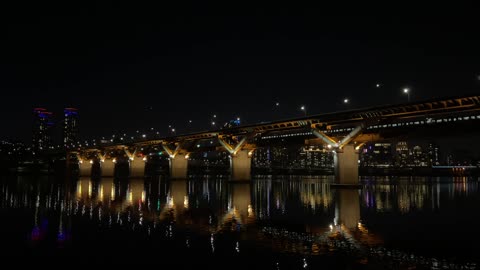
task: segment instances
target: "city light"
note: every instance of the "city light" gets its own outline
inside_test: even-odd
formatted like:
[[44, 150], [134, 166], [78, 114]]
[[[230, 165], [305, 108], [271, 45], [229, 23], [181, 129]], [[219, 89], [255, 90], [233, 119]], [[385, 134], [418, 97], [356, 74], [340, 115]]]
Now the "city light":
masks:
[[306, 107], [307, 106], [303, 105], [300, 107], [300, 111], [301, 109], [303, 111], [305, 116], [307, 115], [307, 112]]
[[344, 101], [345, 104], [348, 104], [349, 103], [349, 99], [347, 98], [345, 98]]
[[407, 100], [410, 101], [410, 89], [408, 88], [403, 88], [403, 93], [407, 94]]

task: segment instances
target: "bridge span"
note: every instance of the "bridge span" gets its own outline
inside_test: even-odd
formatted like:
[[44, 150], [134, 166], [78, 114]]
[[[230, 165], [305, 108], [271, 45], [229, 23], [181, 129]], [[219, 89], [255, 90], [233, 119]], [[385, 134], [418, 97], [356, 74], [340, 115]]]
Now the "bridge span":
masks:
[[78, 155], [80, 176], [91, 176], [92, 166], [96, 161], [100, 163], [102, 177], [114, 176], [117, 160], [123, 158], [129, 161], [130, 177], [143, 177], [149, 152], [161, 149], [168, 154], [170, 175], [171, 178], [183, 179], [187, 177], [188, 161], [191, 153], [206, 151], [227, 151], [230, 157], [231, 179], [236, 181], [249, 180], [251, 172], [251, 158], [256, 148], [278, 138], [295, 137], [301, 138], [305, 145], [324, 145], [334, 153], [335, 174], [338, 184], [354, 185], [358, 183], [358, 152], [365, 143], [375, 141], [394, 136], [404, 136], [419, 130], [431, 130], [448, 127], [449, 132], [461, 132], [464, 126], [477, 126], [480, 121], [480, 95], [433, 99], [396, 105], [387, 105], [314, 115], [296, 118], [238, 126], [229, 128], [210, 130], [152, 139], [143, 139], [120, 144], [112, 143], [76, 149], [70, 153]]

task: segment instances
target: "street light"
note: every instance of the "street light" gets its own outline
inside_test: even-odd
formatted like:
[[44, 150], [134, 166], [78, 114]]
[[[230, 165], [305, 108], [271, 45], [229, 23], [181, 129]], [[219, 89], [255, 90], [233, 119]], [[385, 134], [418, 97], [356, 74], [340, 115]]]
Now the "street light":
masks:
[[345, 98], [344, 101], [345, 104], [348, 104], [349, 103], [349, 99], [347, 98]]
[[406, 95], [407, 93], [407, 97], [409, 103], [410, 101], [410, 89], [408, 88], [404, 88], [403, 91]]
[[300, 108], [303, 112], [304, 110], [304, 114], [306, 117], [307, 113], [306, 108], [303, 104]]

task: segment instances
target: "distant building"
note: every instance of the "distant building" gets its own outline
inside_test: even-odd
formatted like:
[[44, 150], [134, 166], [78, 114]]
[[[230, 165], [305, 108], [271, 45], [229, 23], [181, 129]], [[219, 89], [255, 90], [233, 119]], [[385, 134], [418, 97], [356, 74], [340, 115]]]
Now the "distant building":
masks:
[[32, 146], [33, 154], [37, 154], [47, 150], [52, 147], [52, 135], [53, 123], [52, 118], [53, 114], [44, 108], [34, 108], [33, 139]]
[[439, 147], [437, 144], [433, 143], [429, 143], [428, 148], [427, 157], [428, 155], [428, 161], [430, 166], [436, 166], [440, 165], [440, 159], [439, 155], [440, 155], [439, 151]]
[[392, 147], [391, 143], [379, 142], [380, 143], [368, 144], [364, 147], [361, 153], [360, 158], [361, 166], [370, 167], [388, 167], [392, 166], [393, 162]]
[[428, 166], [428, 160], [427, 156], [419, 145], [417, 145], [413, 147], [411, 155], [412, 157], [412, 165], [416, 167], [424, 167]]
[[409, 153], [408, 145], [406, 141], [399, 141], [396, 145], [396, 166], [401, 167], [406, 167], [408, 163]]
[[78, 140], [79, 128], [79, 119], [78, 110], [75, 108], [65, 108], [64, 111], [64, 128], [63, 132], [64, 136], [64, 140], [63, 140], [65, 149], [66, 148], [71, 148], [76, 144]]

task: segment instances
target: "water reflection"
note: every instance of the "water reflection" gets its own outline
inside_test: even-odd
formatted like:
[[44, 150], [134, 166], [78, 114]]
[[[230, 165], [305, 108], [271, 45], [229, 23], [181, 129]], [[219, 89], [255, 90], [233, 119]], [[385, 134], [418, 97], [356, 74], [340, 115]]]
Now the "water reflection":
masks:
[[[0, 208], [2, 215], [7, 215], [6, 210], [17, 209], [30, 213], [25, 231], [34, 246], [49, 241], [56, 247], [74, 248], [71, 239], [77, 235], [113, 235], [112, 239], [134, 239], [139, 242], [154, 239], [156, 244], [165, 241], [178, 241], [183, 248], [207, 250], [212, 254], [248, 254], [249, 250], [268, 250], [272, 252], [295, 254], [299, 255], [299, 265], [315, 265], [315, 256], [334, 254], [347, 257], [358, 264], [373, 261], [383, 264], [404, 257], [405, 264], [419, 264], [420, 258], [428, 265], [432, 265], [436, 255], [443, 259], [442, 254], [422, 254], [423, 250], [404, 246], [392, 236], [399, 234], [406, 239], [412, 234], [411, 230], [402, 230], [405, 225], [419, 220], [418, 215], [436, 214], [446, 218], [452, 217], [454, 206], [460, 206], [473, 215], [478, 212], [478, 196], [478, 181], [464, 178], [403, 179], [379, 178], [366, 179], [364, 187], [360, 190], [331, 189], [332, 178], [327, 177], [311, 177], [259, 178], [249, 183], [230, 183], [221, 178], [207, 178], [170, 181], [159, 176], [145, 179], [118, 179], [108, 178], [93, 180], [89, 178], [60, 182], [49, 179], [35, 179], [24, 177], [13, 179], [3, 179], [0, 186], [1, 197]], [[431, 230], [430, 224], [415, 223], [423, 232]], [[453, 237], [441, 235], [452, 246], [459, 245]], [[465, 261], [472, 261], [475, 257], [464, 253]], [[434, 225], [440, 228], [449, 226], [440, 222]], [[4, 219], [3, 223], [22, 221]], [[50, 239], [48, 232], [54, 230], [54, 237]], [[474, 237], [470, 241], [475, 244], [480, 239]], [[471, 226], [480, 225], [471, 220]]]

